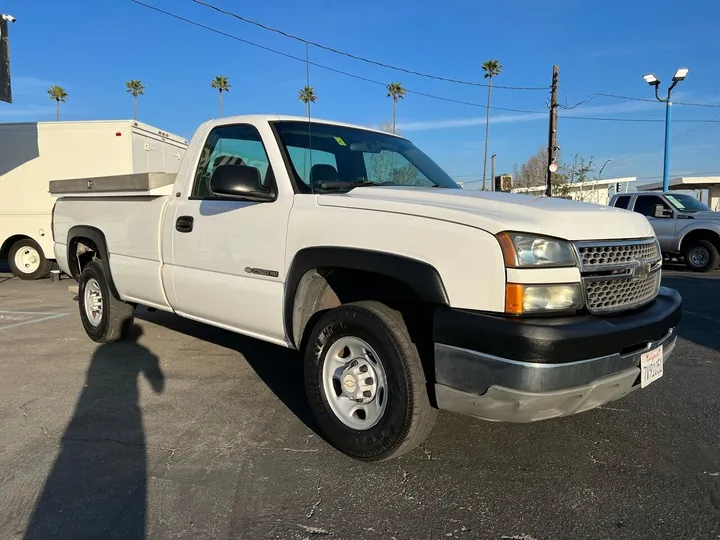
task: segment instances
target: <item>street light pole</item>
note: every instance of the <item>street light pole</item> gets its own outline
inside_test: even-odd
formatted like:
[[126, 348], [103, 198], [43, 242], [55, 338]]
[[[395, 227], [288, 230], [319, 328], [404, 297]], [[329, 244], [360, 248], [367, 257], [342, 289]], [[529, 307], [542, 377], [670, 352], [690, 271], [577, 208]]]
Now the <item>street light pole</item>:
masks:
[[495, 191], [495, 159], [497, 155], [498, 154], [492, 154], [491, 157], [491, 191]]
[[598, 180], [602, 179], [601, 178], [602, 173], [605, 167], [608, 163], [612, 161], [612, 159], [610, 158], [608, 159], [607, 159], [601, 168], [598, 175]]
[[644, 80], [649, 84], [654, 87], [656, 99], [666, 104], [665, 131], [664, 152], [663, 175], [663, 192], [667, 192], [669, 188], [670, 144], [672, 100], [672, 91], [679, 82], [685, 79], [689, 71], [689, 68], [679, 68], [673, 77], [672, 82], [667, 91], [667, 97], [664, 99], [660, 98], [659, 91], [660, 80], [653, 74], [647, 74], [643, 76]]

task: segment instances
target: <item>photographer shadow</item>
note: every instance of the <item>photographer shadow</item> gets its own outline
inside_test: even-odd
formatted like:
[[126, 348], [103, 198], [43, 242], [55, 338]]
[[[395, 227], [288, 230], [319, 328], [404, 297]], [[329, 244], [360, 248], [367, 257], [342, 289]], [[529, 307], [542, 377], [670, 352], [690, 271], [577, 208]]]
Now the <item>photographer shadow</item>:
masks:
[[140, 327], [133, 326], [124, 341], [99, 346], [93, 355], [87, 372], [86, 383], [80, 395], [72, 418], [61, 440], [58, 454], [29, 522], [25, 535], [26, 540], [61, 538], [104, 538], [142, 539], [146, 537], [147, 450], [139, 399], [139, 379], [145, 378], [156, 393], [164, 392], [164, 376], [160, 368], [158, 358], [137, 340], [143, 333]]

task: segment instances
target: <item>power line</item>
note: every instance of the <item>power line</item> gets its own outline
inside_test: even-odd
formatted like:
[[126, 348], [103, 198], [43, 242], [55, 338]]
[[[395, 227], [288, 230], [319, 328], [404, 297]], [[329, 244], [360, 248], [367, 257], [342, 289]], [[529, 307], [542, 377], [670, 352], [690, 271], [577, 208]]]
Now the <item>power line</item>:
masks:
[[[561, 108], [568, 110], [573, 109], [598, 97], [606, 97], [618, 99], [646, 102], [661, 104], [657, 99], [633, 97], [607, 93], [596, 93], [591, 94], [579, 102], [572, 106], [564, 105], [560, 105]], [[693, 103], [676, 101], [672, 100], [674, 105], [679, 105], [699, 107], [720, 108], [720, 105], [716, 104]]]
[[[676, 173], [671, 176], [678, 177], [700, 177], [710, 175], [720, 174], [720, 171], [707, 171], [709, 172], [693, 173]], [[637, 177], [636, 180], [649, 180], [662, 178], [662, 175], [658, 176], [646, 177]], [[704, 189], [702, 188], [696, 188], [688, 187], [689, 190], [696, 189]]]
[[[304, 63], [332, 72], [366, 82], [386, 87], [386, 83], [334, 68], [314, 62], [307, 62], [306, 59], [269, 47], [260, 44], [217, 29], [212, 27], [145, 3], [139, 0], [128, 0], [131, 2], [162, 14], [231, 39]], [[477, 103], [468, 102], [422, 92], [406, 89], [407, 93], [444, 101], [454, 103], [483, 108], [488, 106]], [[535, 111], [491, 106], [490, 109], [511, 112], [534, 114], [545, 114], [540, 111]]]
[[[221, 8], [201, 0], [191, 0], [195, 3], [236, 19], [263, 29], [303, 43], [321, 49], [340, 55], [389, 69], [431, 79], [465, 85], [480, 87], [488, 87], [488, 84], [474, 82], [438, 76], [416, 71], [377, 61], [353, 54], [309, 40], [300, 37], [278, 29], [247, 18], [236, 13]], [[506, 86], [498, 85], [493, 85], [493, 88], [513, 90], [548, 90], [548, 86], [534, 87]]]
[[[386, 87], [386, 83], [314, 62], [308, 62], [303, 58], [248, 40], [162, 9], [143, 2], [139, 0], [128, 0], [133, 3], [175, 19], [257, 48], [322, 69], [345, 76], [380, 86]], [[447, 102], [486, 109], [486, 105], [413, 90], [407, 89], [407, 93]], [[559, 116], [564, 119], [572, 119], [594, 121], [637, 122], [661, 122], [665, 120], [651, 119], [632, 119], [589, 117]], [[490, 109], [507, 112], [513, 112], [525, 114], [547, 114], [542, 111], [491, 106]], [[713, 123], [717, 120], [674, 120], [673, 122], [681, 123], [685, 122], [690, 123]], [[605, 96], [616, 97], [609, 93]], [[629, 99], [642, 99], [640, 98], [625, 98]]]
[[[595, 117], [564, 116], [563, 116], [558, 116], [563, 119], [587, 120], [596, 121], [628, 122], [660, 122], [664, 123], [665, 119], [633, 119], [617, 118]], [[705, 119], [703, 120], [673, 120], [673, 123], [720, 123], [720, 120]]]
[[[699, 137], [707, 134], [719, 128], [720, 126], [716, 124], [720, 120], [720, 116], [716, 116], [708, 122], [715, 122], [715, 125], [699, 125], [693, 126], [679, 133], [672, 137], [671, 142], [675, 147], [686, 143]], [[628, 162], [654, 153], [662, 149], [664, 145], [656, 145], [630, 156], [616, 160], [609, 166], [613, 168], [620, 164]]]

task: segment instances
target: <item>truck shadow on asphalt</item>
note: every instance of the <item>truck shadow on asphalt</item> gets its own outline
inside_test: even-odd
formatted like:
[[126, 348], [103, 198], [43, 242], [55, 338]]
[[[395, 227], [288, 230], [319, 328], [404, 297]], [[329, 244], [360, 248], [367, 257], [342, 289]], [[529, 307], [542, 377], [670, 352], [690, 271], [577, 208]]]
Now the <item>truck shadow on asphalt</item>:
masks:
[[151, 312], [139, 307], [135, 312], [136, 319], [144, 320], [200, 340], [218, 345], [241, 354], [260, 379], [290, 411], [318, 436], [323, 437], [318, 428], [308, 404], [304, 388], [304, 375], [303, 360], [300, 354], [296, 351], [245, 336], [168, 313], [159, 311]]
[[103, 538], [144, 539], [146, 535], [147, 461], [145, 436], [139, 400], [139, 385], [145, 379], [156, 393], [163, 393], [165, 386], [165, 379], [156, 356], [137, 341], [142, 334], [141, 327], [133, 326], [126, 341], [100, 345], [93, 354], [87, 373], [85, 384], [77, 402], [73, 416], [61, 440], [57, 457], [30, 519], [24, 540], [55, 538]]

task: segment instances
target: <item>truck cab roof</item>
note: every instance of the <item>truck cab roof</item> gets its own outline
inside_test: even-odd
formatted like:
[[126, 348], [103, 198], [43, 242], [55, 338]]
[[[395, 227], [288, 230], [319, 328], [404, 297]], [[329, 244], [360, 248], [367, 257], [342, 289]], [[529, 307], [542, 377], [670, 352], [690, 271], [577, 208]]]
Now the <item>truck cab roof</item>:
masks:
[[215, 126], [239, 123], [255, 123], [279, 121], [296, 121], [339, 126], [381, 133], [403, 139], [404, 137], [372, 127], [335, 121], [319, 118], [289, 115], [265, 114], [251, 114], [247, 115], [238, 115], [225, 117], [209, 120], [207, 123], [213, 127]]

